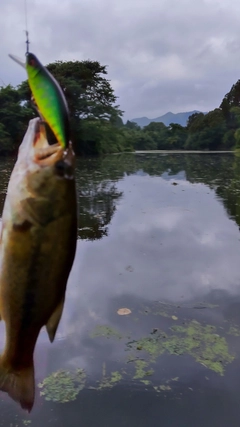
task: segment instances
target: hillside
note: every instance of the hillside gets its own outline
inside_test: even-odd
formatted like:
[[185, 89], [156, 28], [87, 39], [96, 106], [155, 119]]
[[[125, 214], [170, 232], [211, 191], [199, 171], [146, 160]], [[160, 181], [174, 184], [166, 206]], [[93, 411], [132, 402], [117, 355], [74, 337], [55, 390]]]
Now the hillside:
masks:
[[169, 112], [159, 117], [152, 119], [146, 118], [148, 117], [135, 118], [130, 121], [136, 123], [141, 127], [147, 126], [149, 123], [154, 122], [161, 122], [165, 124], [168, 127], [170, 123], [174, 123], [179, 124], [182, 126], [186, 126], [189, 115], [190, 116], [195, 113], [199, 113], [199, 111], [195, 110], [194, 111], [178, 113], [175, 114], [171, 112]]

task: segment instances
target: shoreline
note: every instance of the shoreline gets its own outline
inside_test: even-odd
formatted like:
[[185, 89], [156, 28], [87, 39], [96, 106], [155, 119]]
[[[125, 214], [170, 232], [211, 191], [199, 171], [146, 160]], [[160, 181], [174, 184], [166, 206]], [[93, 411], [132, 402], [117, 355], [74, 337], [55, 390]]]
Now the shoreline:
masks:
[[234, 154], [234, 151], [223, 151], [197, 150], [140, 150], [139, 151], [131, 152], [134, 154], [154, 153], [171, 154], [223, 154], [230, 153]]

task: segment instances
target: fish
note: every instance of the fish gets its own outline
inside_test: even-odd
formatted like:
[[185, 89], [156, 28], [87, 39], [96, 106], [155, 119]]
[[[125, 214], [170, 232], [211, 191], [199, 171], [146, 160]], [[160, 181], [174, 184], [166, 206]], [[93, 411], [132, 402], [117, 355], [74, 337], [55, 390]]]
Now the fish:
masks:
[[4, 349], [0, 357], [0, 390], [5, 392], [23, 408], [30, 412], [34, 404], [35, 386], [34, 363], [34, 350], [41, 328], [45, 326], [51, 343], [53, 342], [63, 312], [67, 282], [75, 258], [77, 235], [77, 203], [75, 179], [75, 155], [70, 141], [67, 150], [57, 143], [52, 145], [48, 144], [44, 123], [38, 117], [31, 120], [18, 152], [18, 157], [12, 172], [9, 182], [2, 215], [2, 227], [0, 238], [0, 317], [5, 323], [6, 336]]
[[26, 55], [26, 63], [25, 63], [15, 56], [10, 54], [9, 57], [25, 68], [27, 72], [29, 86], [31, 90], [33, 98], [42, 119], [48, 124], [60, 145], [64, 148], [66, 148], [70, 139], [70, 133], [69, 110], [65, 96], [59, 84], [50, 72], [41, 63], [33, 53], [27, 52]]

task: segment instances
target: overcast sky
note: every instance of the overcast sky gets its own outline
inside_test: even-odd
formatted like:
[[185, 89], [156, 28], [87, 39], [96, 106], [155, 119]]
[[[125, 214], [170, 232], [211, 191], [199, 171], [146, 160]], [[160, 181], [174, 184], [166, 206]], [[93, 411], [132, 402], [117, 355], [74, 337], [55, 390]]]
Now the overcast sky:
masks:
[[[154, 118], [170, 111], [175, 113], [194, 110], [206, 111], [218, 107], [223, 97], [240, 77], [240, 0], [234, 0], [73, 0], [27, 0], [28, 22], [31, 43], [30, 50], [37, 55], [43, 64], [60, 60], [97, 60], [104, 65], [108, 65], [108, 76], [117, 96], [119, 105], [125, 112], [124, 118], [129, 119], [144, 116]], [[0, 82], [16, 85], [26, 78], [25, 71], [8, 57], [8, 52], [24, 58], [25, 50], [25, 11], [24, 0], [0, 0]]]

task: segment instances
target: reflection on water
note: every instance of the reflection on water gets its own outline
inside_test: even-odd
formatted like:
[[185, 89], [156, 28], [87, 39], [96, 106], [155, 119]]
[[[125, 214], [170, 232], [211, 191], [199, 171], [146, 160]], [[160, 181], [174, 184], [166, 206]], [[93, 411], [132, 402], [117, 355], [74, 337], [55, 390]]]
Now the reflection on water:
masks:
[[[48, 342], [46, 331], [42, 331], [35, 352], [37, 383], [41, 383], [32, 413], [29, 417], [3, 394], [0, 403], [0, 425], [26, 425], [41, 426], [45, 423], [54, 426], [154, 426], [203, 427], [239, 426], [240, 413], [238, 399], [240, 388], [240, 373], [239, 366], [240, 344], [240, 159], [230, 155], [191, 155], [130, 154], [104, 157], [100, 159], [78, 159], [77, 176], [79, 211], [79, 237], [77, 254], [68, 284], [66, 304], [56, 340], [52, 345]], [[2, 207], [7, 184], [13, 161], [1, 159], [0, 203]], [[118, 316], [117, 309], [126, 307], [132, 311], [128, 316]], [[0, 323], [0, 348], [3, 344], [4, 327]]]
[[115, 181], [117, 181], [106, 170], [104, 175], [99, 167], [100, 165], [98, 161], [89, 159], [90, 160], [80, 161], [78, 163], [77, 173], [79, 204], [79, 238], [90, 240], [100, 239], [108, 234], [108, 226], [116, 209], [116, 203], [121, 198], [122, 194], [117, 188]]

